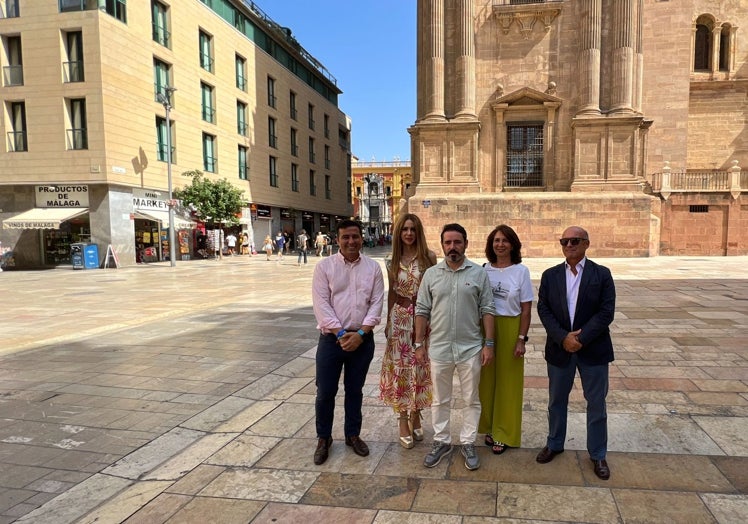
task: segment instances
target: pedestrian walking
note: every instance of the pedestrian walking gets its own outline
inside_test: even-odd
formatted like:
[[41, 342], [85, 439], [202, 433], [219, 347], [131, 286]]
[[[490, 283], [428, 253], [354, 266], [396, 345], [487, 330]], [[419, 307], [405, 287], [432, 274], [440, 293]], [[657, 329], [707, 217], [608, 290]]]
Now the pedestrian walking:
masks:
[[233, 256], [235, 253], [237, 238], [231, 231], [227, 237], [226, 235], [226, 243], [228, 251], [228, 256]]
[[279, 263], [282, 260], [284, 251], [285, 243], [286, 240], [285, 237], [281, 231], [279, 231], [276, 236], [274, 242], [277, 249], [277, 259]]
[[269, 233], [265, 238], [263, 242], [263, 250], [265, 251], [266, 255], [266, 260], [270, 261], [270, 256], [271, 256], [274, 248], [274, 244], [273, 240], [270, 235]]
[[297, 245], [298, 255], [297, 266], [301, 266], [302, 256], [305, 266], [308, 262], [307, 257], [307, 253], [309, 238], [306, 233], [305, 229], [302, 229], [300, 233], [297, 238]]

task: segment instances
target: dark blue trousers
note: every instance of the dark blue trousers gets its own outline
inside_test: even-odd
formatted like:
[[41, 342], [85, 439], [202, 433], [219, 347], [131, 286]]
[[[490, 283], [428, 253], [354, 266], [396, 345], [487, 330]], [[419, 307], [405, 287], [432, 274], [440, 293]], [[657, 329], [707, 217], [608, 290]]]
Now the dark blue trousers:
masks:
[[370, 334], [365, 336], [362, 344], [354, 352], [346, 352], [339, 346], [335, 335], [320, 335], [316, 357], [316, 377], [317, 393], [315, 405], [317, 438], [331, 438], [334, 417], [335, 401], [341, 374], [344, 370], [343, 382], [345, 395], [344, 400], [345, 416], [344, 433], [346, 437], [360, 435], [362, 423], [362, 411], [363, 389], [370, 364], [374, 355], [374, 337]]
[[575, 374], [578, 368], [581, 379], [584, 397], [587, 402], [586, 418], [587, 422], [587, 448], [591, 459], [596, 460], [606, 459], [607, 445], [607, 421], [606, 400], [609, 384], [609, 364], [599, 365], [588, 365], [580, 362], [576, 354], [572, 354], [570, 361], [566, 366], [562, 367], [547, 364], [547, 369], [549, 380], [549, 403], [548, 410], [549, 432], [546, 445], [553, 451], [563, 451], [566, 437], [569, 395], [573, 386]]

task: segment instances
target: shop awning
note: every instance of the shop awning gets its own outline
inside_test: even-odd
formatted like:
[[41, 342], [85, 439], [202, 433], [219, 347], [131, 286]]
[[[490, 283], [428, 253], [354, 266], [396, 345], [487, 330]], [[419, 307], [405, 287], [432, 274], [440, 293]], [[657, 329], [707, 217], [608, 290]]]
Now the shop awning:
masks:
[[[160, 222], [162, 229], [168, 229], [169, 221], [169, 215], [168, 211], [146, 210], [135, 210], [134, 215], [138, 218]], [[175, 214], [174, 219], [174, 224], [175, 230], [186, 229], [192, 229], [196, 226], [195, 222]]]
[[59, 229], [61, 223], [88, 212], [89, 208], [34, 208], [14, 216], [7, 219], [3, 220], [3, 229]]

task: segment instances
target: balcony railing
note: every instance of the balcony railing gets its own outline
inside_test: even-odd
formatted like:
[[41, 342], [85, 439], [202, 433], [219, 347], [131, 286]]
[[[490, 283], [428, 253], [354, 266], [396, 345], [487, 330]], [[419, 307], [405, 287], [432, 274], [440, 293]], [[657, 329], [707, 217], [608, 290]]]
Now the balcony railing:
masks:
[[23, 85], [24, 80], [23, 77], [23, 65], [14, 65], [10, 66], [3, 66], [4, 86], [18, 86]]
[[59, 8], [60, 12], [79, 11], [99, 9], [99, 4], [98, 0], [59, 0]]
[[83, 150], [88, 148], [87, 135], [87, 129], [83, 128], [77, 129], [73, 128], [67, 130], [67, 138], [68, 142], [67, 147], [72, 150]]
[[558, 2], [562, 2], [565, 0], [493, 0], [493, 6], [502, 5], [507, 5], [505, 6], [514, 5], [542, 4]]
[[216, 110], [211, 107], [203, 107], [202, 110], [202, 119], [207, 122], [211, 123], [215, 123], [215, 116]]
[[8, 143], [9, 151], [14, 152], [19, 152], [28, 151], [27, 144], [27, 137], [25, 131], [18, 131], [14, 132], [8, 132]]
[[174, 146], [171, 147], [171, 158], [169, 158], [168, 154], [168, 146], [164, 143], [157, 143], [157, 159], [163, 162], [167, 162], [171, 161], [172, 164], [176, 163], [176, 147]]
[[153, 23], [152, 26], [152, 37], [154, 41], [165, 47], [170, 48], [170, 32], [163, 26]]
[[82, 60], [77, 61], [63, 62], [63, 68], [65, 75], [65, 83], [80, 82], [84, 82], [84, 64]]
[[237, 124], [237, 133], [243, 136], [247, 136], [248, 132], [248, 124], [245, 122], [239, 121]]
[[669, 162], [665, 162], [662, 172], [654, 173], [652, 177], [651, 185], [654, 193], [659, 193], [665, 200], [673, 193], [710, 193], [729, 192], [736, 198], [741, 192], [748, 191], [748, 178], [738, 164], [738, 160], [733, 160], [731, 167], [726, 170], [688, 170], [672, 172]]
[[240, 164], [239, 167], [239, 179], [244, 180], [249, 180], [249, 166]]
[[242, 91], [246, 91], [247, 89], [247, 82], [245, 77], [243, 76], [237, 76], [236, 79], [236, 87], [242, 90]]
[[216, 172], [217, 158], [210, 156], [204, 156], [203, 160], [204, 164], [204, 170], [208, 172]]
[[213, 72], [213, 64], [214, 60], [211, 56], [207, 54], [201, 53], [200, 56], [200, 66], [205, 70], [209, 72]]

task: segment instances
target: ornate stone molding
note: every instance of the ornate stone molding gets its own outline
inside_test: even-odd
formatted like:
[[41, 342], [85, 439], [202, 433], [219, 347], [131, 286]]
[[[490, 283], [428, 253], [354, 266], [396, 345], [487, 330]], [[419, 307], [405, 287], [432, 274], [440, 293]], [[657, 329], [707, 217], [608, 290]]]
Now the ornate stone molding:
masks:
[[510, 3], [510, 0], [493, 0], [492, 9], [495, 16], [504, 35], [508, 35], [513, 24], [517, 25], [520, 33], [527, 41], [531, 35], [536, 22], [540, 22], [543, 26], [545, 32], [549, 31], [552, 23], [561, 12], [566, 0], [548, 0], [517, 5]]

